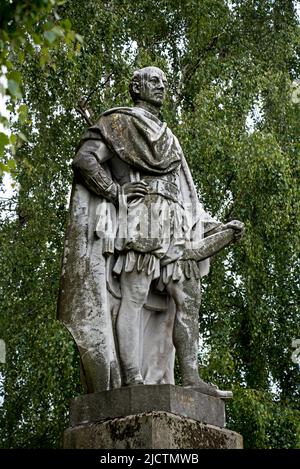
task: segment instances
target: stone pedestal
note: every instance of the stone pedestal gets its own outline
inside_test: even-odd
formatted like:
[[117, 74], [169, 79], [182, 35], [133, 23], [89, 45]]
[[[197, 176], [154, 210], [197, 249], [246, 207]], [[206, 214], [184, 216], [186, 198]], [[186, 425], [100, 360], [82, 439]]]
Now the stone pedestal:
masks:
[[214, 448], [242, 448], [242, 439], [241, 435], [223, 428], [225, 424], [225, 405], [221, 399], [206, 395], [193, 390], [171, 385], [142, 385], [117, 389], [100, 393], [81, 396], [72, 401], [70, 413], [70, 427], [65, 431], [64, 442], [64, 448], [123, 449], [191, 449]]

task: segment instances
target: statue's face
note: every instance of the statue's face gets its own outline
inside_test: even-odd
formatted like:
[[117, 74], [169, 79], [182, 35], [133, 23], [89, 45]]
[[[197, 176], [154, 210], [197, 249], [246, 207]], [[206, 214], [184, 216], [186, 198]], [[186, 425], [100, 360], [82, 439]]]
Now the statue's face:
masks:
[[141, 76], [139, 87], [139, 99], [146, 102], [150, 103], [158, 107], [162, 106], [165, 96], [166, 86], [167, 82], [164, 73], [159, 69], [155, 67], [147, 67], [144, 72]]

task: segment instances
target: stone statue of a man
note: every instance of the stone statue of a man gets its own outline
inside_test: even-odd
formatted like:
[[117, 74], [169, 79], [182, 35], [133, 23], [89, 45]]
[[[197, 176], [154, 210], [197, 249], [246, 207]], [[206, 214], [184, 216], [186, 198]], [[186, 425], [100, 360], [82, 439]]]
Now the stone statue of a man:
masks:
[[166, 88], [166, 76], [157, 67], [146, 67], [134, 73], [129, 89], [135, 106], [131, 108], [123, 107], [111, 109], [102, 114], [97, 124], [89, 128], [82, 140], [73, 163], [75, 175], [71, 200], [70, 215], [65, 244], [58, 315], [73, 335], [80, 351], [84, 382], [89, 392], [101, 391], [115, 387], [142, 384], [174, 383], [174, 352], [178, 356], [183, 386], [194, 386], [207, 393], [226, 398], [223, 392], [201, 380], [198, 373], [198, 315], [200, 303], [200, 278], [208, 272], [210, 257], [228, 244], [240, 238], [243, 232], [243, 224], [237, 220], [224, 225], [211, 217], [204, 211], [198, 199], [191, 175], [178, 140], [165, 123], [160, 120], [160, 110], [164, 100]]

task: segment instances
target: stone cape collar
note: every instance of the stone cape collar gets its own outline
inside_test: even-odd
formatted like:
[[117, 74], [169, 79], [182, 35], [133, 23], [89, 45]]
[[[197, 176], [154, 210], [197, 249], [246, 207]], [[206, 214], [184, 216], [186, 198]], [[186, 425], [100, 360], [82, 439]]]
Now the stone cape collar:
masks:
[[155, 116], [149, 112], [141, 108], [120, 107], [111, 109], [102, 114], [97, 124], [89, 130], [99, 131], [102, 138], [109, 149], [130, 166], [149, 174], [162, 175], [177, 170], [181, 163], [183, 155], [182, 150], [178, 141], [166, 124], [162, 122]]

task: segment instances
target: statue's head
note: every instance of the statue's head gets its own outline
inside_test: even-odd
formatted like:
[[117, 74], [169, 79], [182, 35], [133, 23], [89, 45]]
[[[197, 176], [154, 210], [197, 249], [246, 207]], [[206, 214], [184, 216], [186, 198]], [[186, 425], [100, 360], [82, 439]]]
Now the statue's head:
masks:
[[167, 81], [165, 75], [162, 70], [156, 67], [146, 67], [135, 71], [131, 80], [130, 87], [130, 94], [135, 104], [138, 101], [144, 101], [149, 103], [157, 107], [161, 107], [163, 103], [165, 96], [165, 92]]

